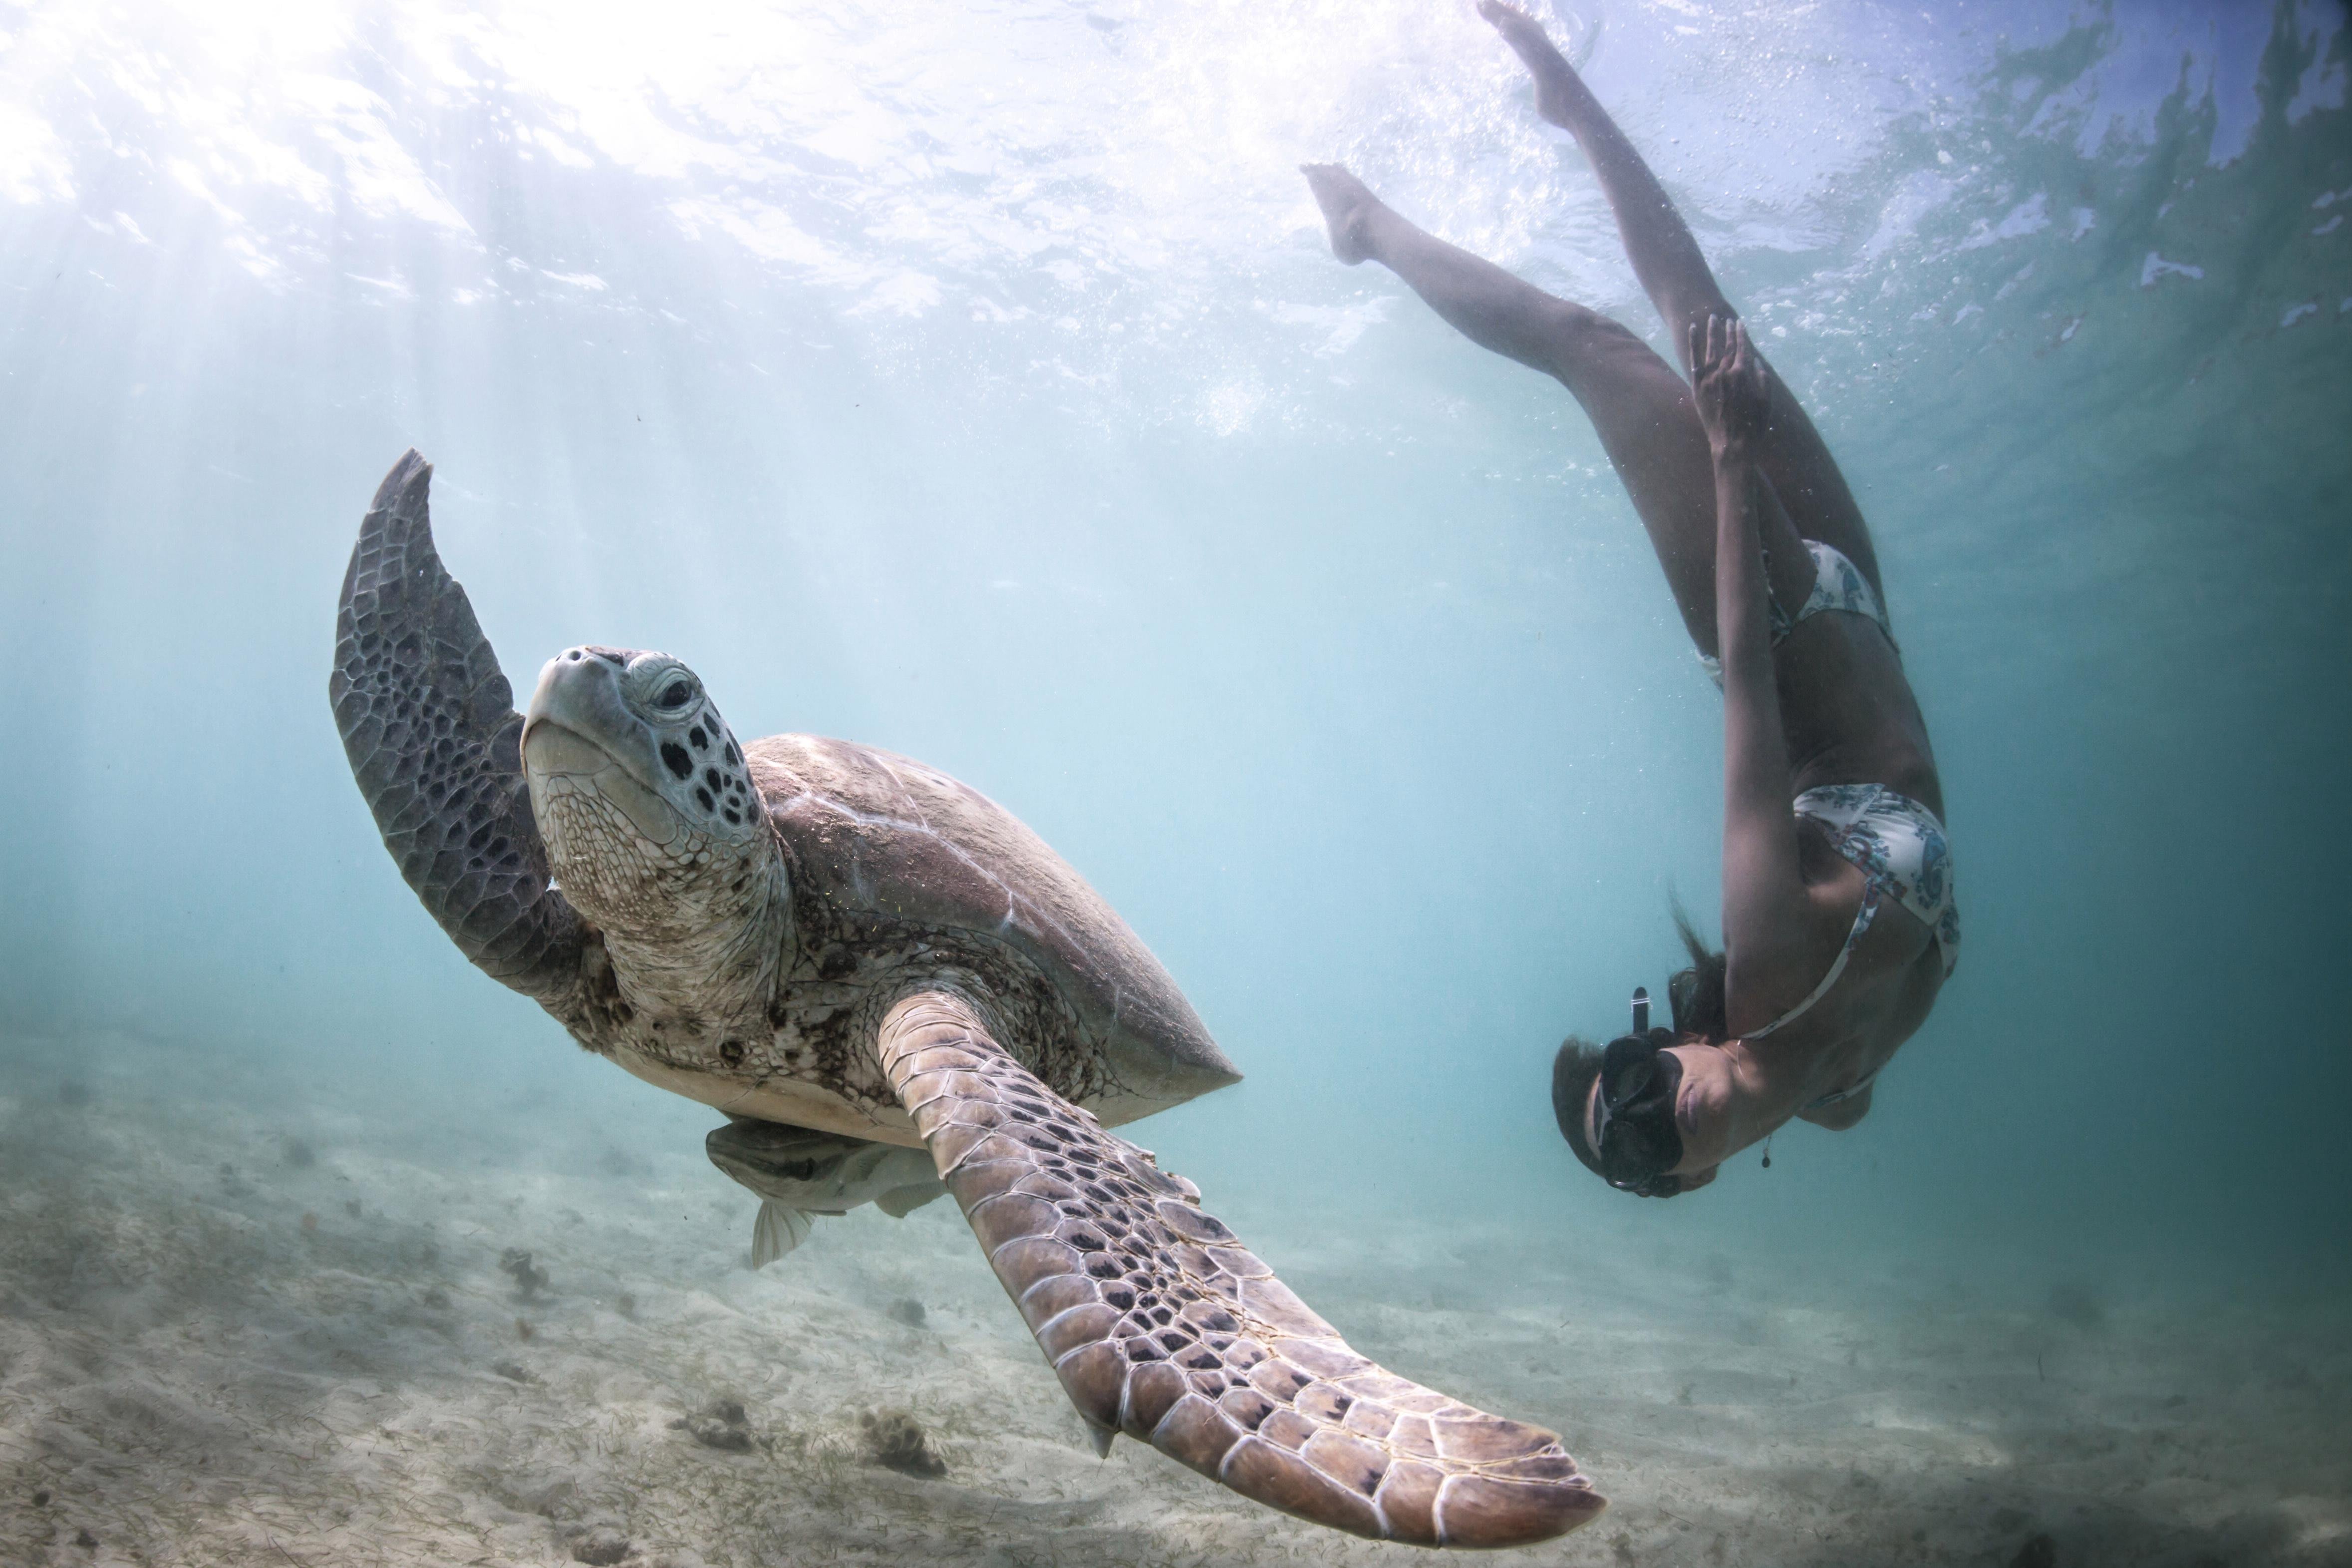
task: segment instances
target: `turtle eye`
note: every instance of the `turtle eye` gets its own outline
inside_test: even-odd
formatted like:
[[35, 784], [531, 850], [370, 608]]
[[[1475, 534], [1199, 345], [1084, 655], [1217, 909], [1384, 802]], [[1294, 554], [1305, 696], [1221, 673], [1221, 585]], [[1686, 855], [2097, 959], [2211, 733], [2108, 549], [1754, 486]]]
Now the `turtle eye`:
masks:
[[656, 705], [666, 710], [675, 710], [684, 707], [691, 699], [693, 694], [690, 683], [681, 679], [674, 681], [665, 688], [656, 699]]

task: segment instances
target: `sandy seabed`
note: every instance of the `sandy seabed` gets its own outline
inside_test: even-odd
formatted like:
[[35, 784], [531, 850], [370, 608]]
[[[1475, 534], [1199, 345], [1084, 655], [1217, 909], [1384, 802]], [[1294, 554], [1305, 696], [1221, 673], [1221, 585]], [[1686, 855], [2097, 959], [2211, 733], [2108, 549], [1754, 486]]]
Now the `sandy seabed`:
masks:
[[[896, 1222], [872, 1210], [821, 1224], [804, 1248], [761, 1273], [746, 1267], [753, 1200], [713, 1172], [689, 1137], [649, 1140], [562, 1105], [478, 1105], [457, 1084], [446, 1124], [373, 1090], [269, 1092], [266, 1071], [213, 1068], [197, 1052], [113, 1039], [0, 1042], [0, 1564], [1405, 1564], [1428, 1554], [1336, 1535], [1257, 1509], [1129, 1440], [1100, 1460], [949, 1202]], [[1511, 1555], [1525, 1563], [2352, 1565], [2352, 1353], [2341, 1311], [2121, 1307], [2084, 1295], [2026, 1308], [1956, 1303], [1931, 1281], [1885, 1278], [1881, 1299], [1760, 1301], [1729, 1260], [1617, 1248], [1599, 1271], [1566, 1241], [1489, 1228], [1391, 1229], [1367, 1246], [1279, 1207], [1208, 1199], [1364, 1352], [1454, 1395], [1559, 1429], [1613, 1507], [1579, 1536]], [[945, 1473], [879, 1462], [875, 1415], [908, 1413]], [[519, 1286], [515, 1250], [548, 1282]]]

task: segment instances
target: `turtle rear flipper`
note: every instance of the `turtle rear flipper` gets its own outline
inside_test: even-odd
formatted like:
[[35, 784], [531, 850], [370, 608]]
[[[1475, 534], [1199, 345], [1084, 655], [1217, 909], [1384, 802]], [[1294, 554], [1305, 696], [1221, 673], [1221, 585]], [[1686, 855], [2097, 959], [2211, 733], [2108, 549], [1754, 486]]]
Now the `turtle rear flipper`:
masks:
[[583, 943], [580, 917], [550, 882], [549, 859], [533, 816], [519, 752], [522, 717], [463, 589], [443, 567], [433, 542], [428, 507], [431, 466], [412, 448], [390, 469], [362, 524], [342, 586], [330, 696], [353, 773], [402, 875], [468, 960], [502, 983], [545, 1004], [555, 1005], [579, 986]]
[[1586, 1524], [1606, 1506], [1551, 1432], [1484, 1413], [1388, 1372], [1355, 1352], [1197, 1203], [1198, 1192], [1045, 1087], [995, 1042], [967, 1003], [933, 991], [902, 1000], [887, 1015], [877, 1041], [882, 1066], [991, 1261], [1099, 1446], [1121, 1430], [1252, 1499], [1309, 1521], [1366, 1536], [1427, 1545], [1499, 1547], [1540, 1542]]

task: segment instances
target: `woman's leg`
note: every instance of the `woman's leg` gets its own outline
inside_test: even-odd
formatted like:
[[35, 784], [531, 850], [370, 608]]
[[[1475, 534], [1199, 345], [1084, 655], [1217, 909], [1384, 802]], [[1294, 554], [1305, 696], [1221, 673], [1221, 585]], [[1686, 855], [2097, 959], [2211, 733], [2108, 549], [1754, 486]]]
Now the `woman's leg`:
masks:
[[1712, 462], [1688, 386], [1671, 366], [1622, 325], [1581, 306], [1549, 295], [1492, 264], [1424, 233], [1381, 203], [1361, 183], [1339, 165], [1307, 165], [1304, 169], [1328, 224], [1334, 253], [1348, 264], [1377, 259], [1404, 280], [1443, 318], [1479, 345], [1559, 379], [1583, 405], [1651, 538], [1690, 635], [1704, 654], [1716, 655], [1714, 579], [1715, 504]]
[[[1687, 373], [1691, 330], [1712, 314], [1735, 316], [1694, 238], [1644, 162], [1533, 18], [1498, 0], [1479, 0], [1479, 10], [1526, 63], [1535, 79], [1538, 113], [1573, 134], [1594, 168], [1619, 223], [1622, 242], [1640, 281], [1662, 316], [1678, 359]], [[1866, 525], [1841, 472], [1806, 412], [1768, 364], [1772, 392], [1771, 437], [1759, 463], [1801, 534], [1834, 546], [1855, 563], [1885, 599]]]

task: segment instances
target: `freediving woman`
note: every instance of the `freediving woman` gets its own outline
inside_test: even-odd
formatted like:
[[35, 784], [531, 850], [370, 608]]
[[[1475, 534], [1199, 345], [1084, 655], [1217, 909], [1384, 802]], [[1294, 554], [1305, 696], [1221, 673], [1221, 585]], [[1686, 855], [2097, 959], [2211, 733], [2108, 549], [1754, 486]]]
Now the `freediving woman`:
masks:
[[1633, 1030], [1601, 1047], [1571, 1037], [1553, 1063], [1552, 1106], [1576, 1158], [1617, 1190], [1668, 1197], [1709, 1184], [1724, 1160], [1795, 1118], [1841, 1131], [1867, 1115], [1881, 1070], [1926, 1019], [1957, 960], [1959, 931], [1940, 785], [1926, 726], [1891, 631], [1877, 559], [1855, 499], [1808, 415], [1751, 343], [1688, 229], [1644, 162], [1535, 20], [1496, 0], [1478, 8], [1533, 73], [1538, 113], [1574, 134], [1601, 182], [1638, 279], [1661, 314], [1695, 388], [1623, 325], [1549, 294], [1412, 226], [1339, 165], [1305, 166], [1340, 261], [1381, 261], [1473, 342], [1559, 379], [1587, 412], [1650, 537], [1686, 628], [1725, 695], [1724, 950], [1714, 953], [1675, 910], [1691, 964], [1669, 984], [1672, 1029], [1648, 1026], [1646, 995], [1637, 991]]

